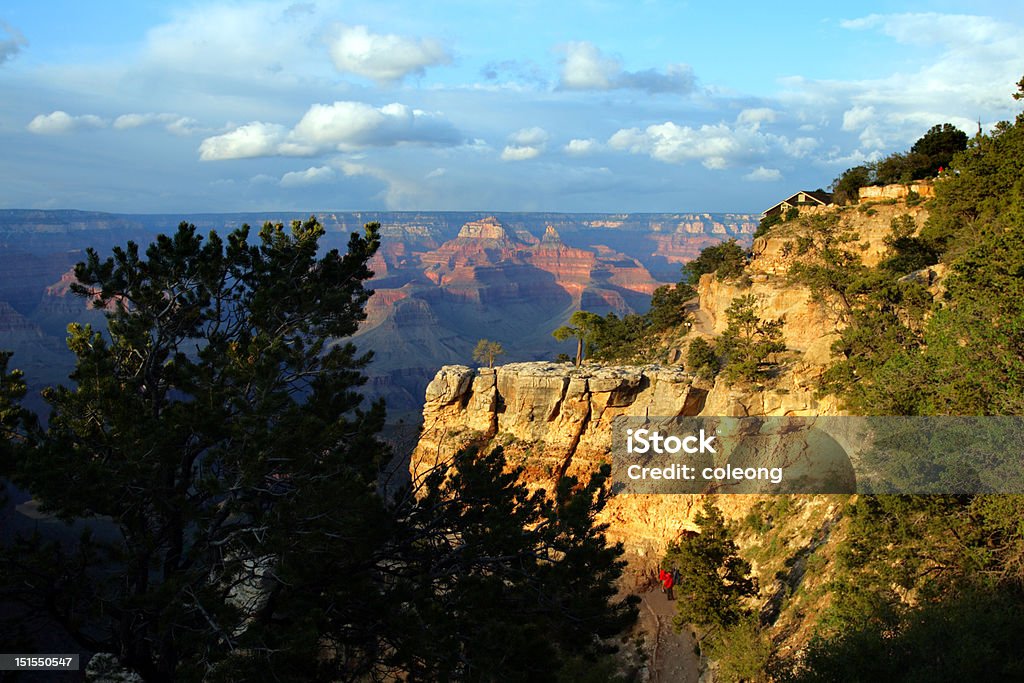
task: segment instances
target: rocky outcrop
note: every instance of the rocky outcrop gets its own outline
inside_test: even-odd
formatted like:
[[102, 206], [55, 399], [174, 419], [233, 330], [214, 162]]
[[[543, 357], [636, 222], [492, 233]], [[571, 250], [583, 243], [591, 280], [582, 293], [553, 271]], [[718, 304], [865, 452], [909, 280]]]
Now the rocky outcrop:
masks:
[[[690, 328], [670, 358], [685, 358], [685, 346], [696, 337], [715, 338], [727, 327], [727, 309], [737, 297], [753, 294], [761, 319], [783, 319], [787, 351], [779, 355], [777, 372], [760, 382], [729, 385], [720, 377], [712, 383], [696, 378], [679, 365], [631, 367], [585, 365], [581, 368], [551, 363], [517, 363], [493, 369], [474, 370], [464, 366], [445, 366], [427, 388], [423, 431], [410, 465], [414, 476], [421, 477], [425, 471], [469, 444], [503, 445], [512, 462], [523, 466], [528, 485], [548, 488], [562, 472], [583, 476], [611, 457], [611, 420], [618, 416], [821, 416], [841, 414], [836, 398], [818, 396], [821, 375], [832, 362], [831, 347], [842, 321], [829, 301], [815, 298], [805, 286], [790, 281], [788, 274], [796, 258], [791, 244], [815, 224], [801, 220], [782, 224], [754, 242], [753, 257], [742, 277], [723, 281], [712, 275], [703, 276], [697, 286], [698, 298], [688, 304]], [[667, 543], [692, 524], [692, 513], [700, 507], [700, 496], [618, 495], [610, 498], [601, 520], [609, 523], [609, 537], [625, 542], [633, 560], [660, 555]], [[869, 266], [885, 257], [892, 219], [907, 214], [920, 226], [928, 215], [923, 209], [899, 203], [878, 205], [871, 211], [833, 208], [844, 228], [858, 236], [851, 244]], [[717, 504], [732, 518], [741, 516], [758, 501], [758, 496], [722, 496]], [[942, 274], [935, 270], [915, 274], [939, 292]], [[548, 234], [542, 242], [555, 243], [555, 235]]]
[[[444, 366], [426, 389], [423, 429], [410, 466], [415, 481], [436, 465], [447, 461], [460, 449], [473, 444], [502, 444], [510, 460], [525, 467], [527, 483], [535, 487], [549, 487], [562, 474], [584, 477], [608, 460], [611, 448], [611, 421], [620, 415], [687, 416], [701, 414], [710, 388], [677, 366], [607, 367], [536, 362], [510, 364], [494, 369]], [[680, 501], [678, 496], [619, 496], [611, 498], [601, 518], [613, 525], [608, 532], [614, 540], [628, 540], [634, 556], [662, 550], [665, 542], [689, 521], [694, 501]]]
[[[816, 399], [813, 385], [801, 390], [791, 384], [773, 391], [701, 381], [678, 366], [581, 366], [541, 362], [511, 364], [491, 369], [454, 365], [442, 367], [426, 389], [423, 428], [409, 468], [415, 481], [421, 479], [433, 466], [449, 461], [456, 452], [469, 446], [503, 445], [510, 462], [523, 466], [526, 483], [534, 488], [549, 488], [563, 474], [584, 478], [610, 459], [613, 420], [619, 416], [682, 416], [813, 415], [836, 414], [835, 404]], [[601, 520], [610, 523], [609, 536], [625, 543], [635, 561], [645, 565], [643, 558], [657, 556], [682, 529], [693, 527], [692, 516], [700, 506], [700, 496], [642, 495], [616, 495], [609, 500]], [[758, 496], [735, 496], [721, 506], [732, 516], [738, 516], [759, 500]]]
[[463, 225], [458, 234], [457, 239], [484, 240], [488, 240], [508, 244], [512, 241], [505, 229], [496, 217], [491, 216], [480, 220], [468, 222]]
[[545, 457], [558, 462], [568, 461], [593, 463], [605, 460], [611, 448], [611, 421], [619, 415], [652, 415], [663, 416], [698, 415], [703, 407], [707, 391], [681, 368], [664, 366], [618, 367], [585, 366], [578, 368], [565, 364], [543, 362], [512, 363], [495, 369], [472, 369], [466, 366], [444, 366], [427, 387], [424, 410], [424, 427], [417, 453], [413, 458], [413, 472], [416, 476], [440, 458], [449, 457], [466, 439], [447, 444], [452, 434], [461, 433], [471, 440], [488, 440], [496, 437], [532, 444], [544, 443]]
[[912, 191], [922, 198], [935, 197], [933, 181], [927, 180], [922, 180], [911, 183], [903, 183], [880, 186], [870, 186], [859, 188], [859, 201], [863, 202], [883, 200], [887, 199], [906, 200]]

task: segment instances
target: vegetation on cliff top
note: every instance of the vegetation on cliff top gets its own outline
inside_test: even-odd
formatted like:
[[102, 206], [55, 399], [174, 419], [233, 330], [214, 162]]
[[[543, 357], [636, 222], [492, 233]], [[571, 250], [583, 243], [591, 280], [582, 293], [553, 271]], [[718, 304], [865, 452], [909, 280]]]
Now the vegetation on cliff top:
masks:
[[857, 203], [860, 187], [898, 183], [905, 183], [937, 176], [941, 170], [949, 167], [954, 156], [968, 147], [968, 136], [950, 123], [936, 124], [916, 141], [909, 151], [894, 153], [878, 161], [856, 166], [847, 170], [832, 182], [833, 200], [839, 204]]

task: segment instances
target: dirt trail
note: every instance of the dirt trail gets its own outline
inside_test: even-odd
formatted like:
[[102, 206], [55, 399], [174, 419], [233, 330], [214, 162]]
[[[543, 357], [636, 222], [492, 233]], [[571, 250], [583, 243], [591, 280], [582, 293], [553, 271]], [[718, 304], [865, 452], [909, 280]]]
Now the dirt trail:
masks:
[[700, 665], [694, 642], [688, 630], [678, 635], [672, 627], [672, 619], [676, 611], [676, 602], [668, 600], [659, 589], [641, 593], [640, 628], [654, 640], [649, 667], [651, 683], [697, 683], [700, 676]]

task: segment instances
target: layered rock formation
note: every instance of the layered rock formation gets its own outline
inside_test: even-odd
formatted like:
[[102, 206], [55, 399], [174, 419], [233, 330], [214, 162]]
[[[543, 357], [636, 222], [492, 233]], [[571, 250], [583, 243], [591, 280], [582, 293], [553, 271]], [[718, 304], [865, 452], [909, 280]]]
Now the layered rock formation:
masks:
[[[575, 367], [565, 364], [539, 362], [511, 364], [494, 369], [473, 369], [461, 365], [443, 367], [427, 387], [423, 428], [410, 468], [415, 481], [436, 464], [448, 461], [461, 447], [490, 442], [503, 445], [511, 461], [524, 466], [528, 483], [537, 487], [549, 487], [562, 474], [585, 477], [610, 457], [612, 419], [621, 415], [700, 415], [710, 388], [678, 367], [652, 365], [640, 367]], [[615, 540], [627, 541], [634, 558], [663, 550], [664, 542], [690, 521], [696, 501], [677, 496], [620, 496], [611, 497], [601, 519], [610, 523], [609, 536]]]
[[[581, 308], [604, 314], [610, 311], [622, 315], [646, 309], [651, 294], [660, 284], [639, 260], [601, 244], [586, 249], [567, 245], [556, 227], [547, 225], [540, 238], [491, 216], [465, 223], [455, 237], [429, 252], [411, 252], [403, 268], [394, 260], [386, 262], [387, 275], [372, 282], [376, 291], [367, 308], [368, 316], [358, 335], [359, 344], [375, 350], [376, 360], [370, 367], [370, 389], [387, 388], [390, 377], [394, 386], [384, 394], [393, 413], [420, 406], [418, 399], [435, 368], [442, 363], [470, 359], [474, 343], [483, 336], [502, 343], [510, 356], [520, 359], [552, 358], [558, 351], [550, 332], [565, 322], [572, 311]], [[407, 313], [416, 311], [415, 324], [410, 326]], [[397, 325], [397, 317], [405, 315], [406, 321]]]
[[[528, 484], [548, 488], [563, 472], [583, 476], [611, 457], [611, 420], [618, 416], [807, 416], [840, 414], [836, 398], [818, 396], [819, 378], [832, 361], [830, 347], [838, 333], [840, 318], [827, 302], [816, 299], [806, 287], [789, 281], [787, 274], [796, 257], [788, 244], [813, 225], [795, 222], [780, 227], [755, 243], [753, 258], [743, 277], [723, 282], [712, 274], [703, 276], [697, 286], [698, 298], [687, 304], [691, 326], [682, 346], [670, 350], [669, 359], [685, 358], [685, 346], [694, 337], [716, 338], [727, 327], [726, 310], [737, 296], [754, 295], [761, 318], [783, 319], [787, 351], [779, 357], [778, 373], [761, 384], [741, 383], [730, 386], [720, 377], [712, 383], [698, 379], [679, 365], [632, 367], [573, 366], [548, 363], [515, 363], [492, 370], [455, 365], [442, 368], [427, 388], [423, 432], [412, 458], [411, 471], [417, 477], [467, 444], [502, 444], [513, 463], [523, 465]], [[633, 560], [661, 555], [667, 542], [692, 525], [692, 514], [700, 505], [699, 496], [621, 495], [611, 497], [601, 519], [609, 523], [609, 537], [625, 542]], [[835, 210], [843, 227], [858, 233], [854, 246], [869, 266], [883, 258], [892, 218], [909, 214], [920, 227], [926, 217], [924, 210], [899, 204], [878, 206], [873, 213], [853, 209]], [[759, 500], [757, 496], [723, 496], [719, 504], [729, 516], [738, 517]]]

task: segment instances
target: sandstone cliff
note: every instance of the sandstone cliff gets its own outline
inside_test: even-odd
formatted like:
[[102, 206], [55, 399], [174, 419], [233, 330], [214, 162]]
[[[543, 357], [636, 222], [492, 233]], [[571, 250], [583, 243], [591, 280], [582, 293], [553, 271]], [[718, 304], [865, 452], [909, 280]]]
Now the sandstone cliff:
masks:
[[[634, 367], [532, 363], [515, 363], [494, 369], [474, 369], [459, 365], [442, 367], [426, 390], [423, 431], [412, 459], [411, 470], [415, 478], [468, 444], [502, 444], [513, 463], [523, 465], [530, 485], [548, 487], [562, 473], [583, 475], [610, 458], [612, 418], [621, 415], [681, 416], [839, 415], [837, 400], [817, 395], [820, 377], [832, 361], [830, 348], [838, 333], [840, 318], [828, 302], [816, 300], [805, 286], [791, 283], [786, 274], [796, 258], [787, 246], [810, 225], [796, 221], [778, 226], [754, 243], [752, 259], [742, 277], [727, 282], [705, 274], [697, 285], [698, 299], [687, 303], [691, 326], [681, 345], [667, 350], [669, 364]], [[690, 340], [699, 336], [714, 338], [726, 328], [726, 310], [737, 296], [754, 295], [762, 318], [783, 318], [787, 350], [779, 359], [778, 373], [760, 383], [728, 385], [722, 378], [710, 382], [697, 378], [679, 363]], [[603, 514], [611, 539], [624, 541], [633, 561], [660, 555], [668, 542], [692, 524], [692, 515], [701, 504], [697, 496], [613, 496]], [[857, 246], [866, 265], [874, 265], [884, 256], [892, 218], [909, 214], [919, 227], [926, 217], [924, 208], [888, 203], [867, 210], [835, 209], [843, 227], [857, 233]], [[756, 496], [720, 496], [719, 504], [732, 519], [744, 515], [760, 498]]]

